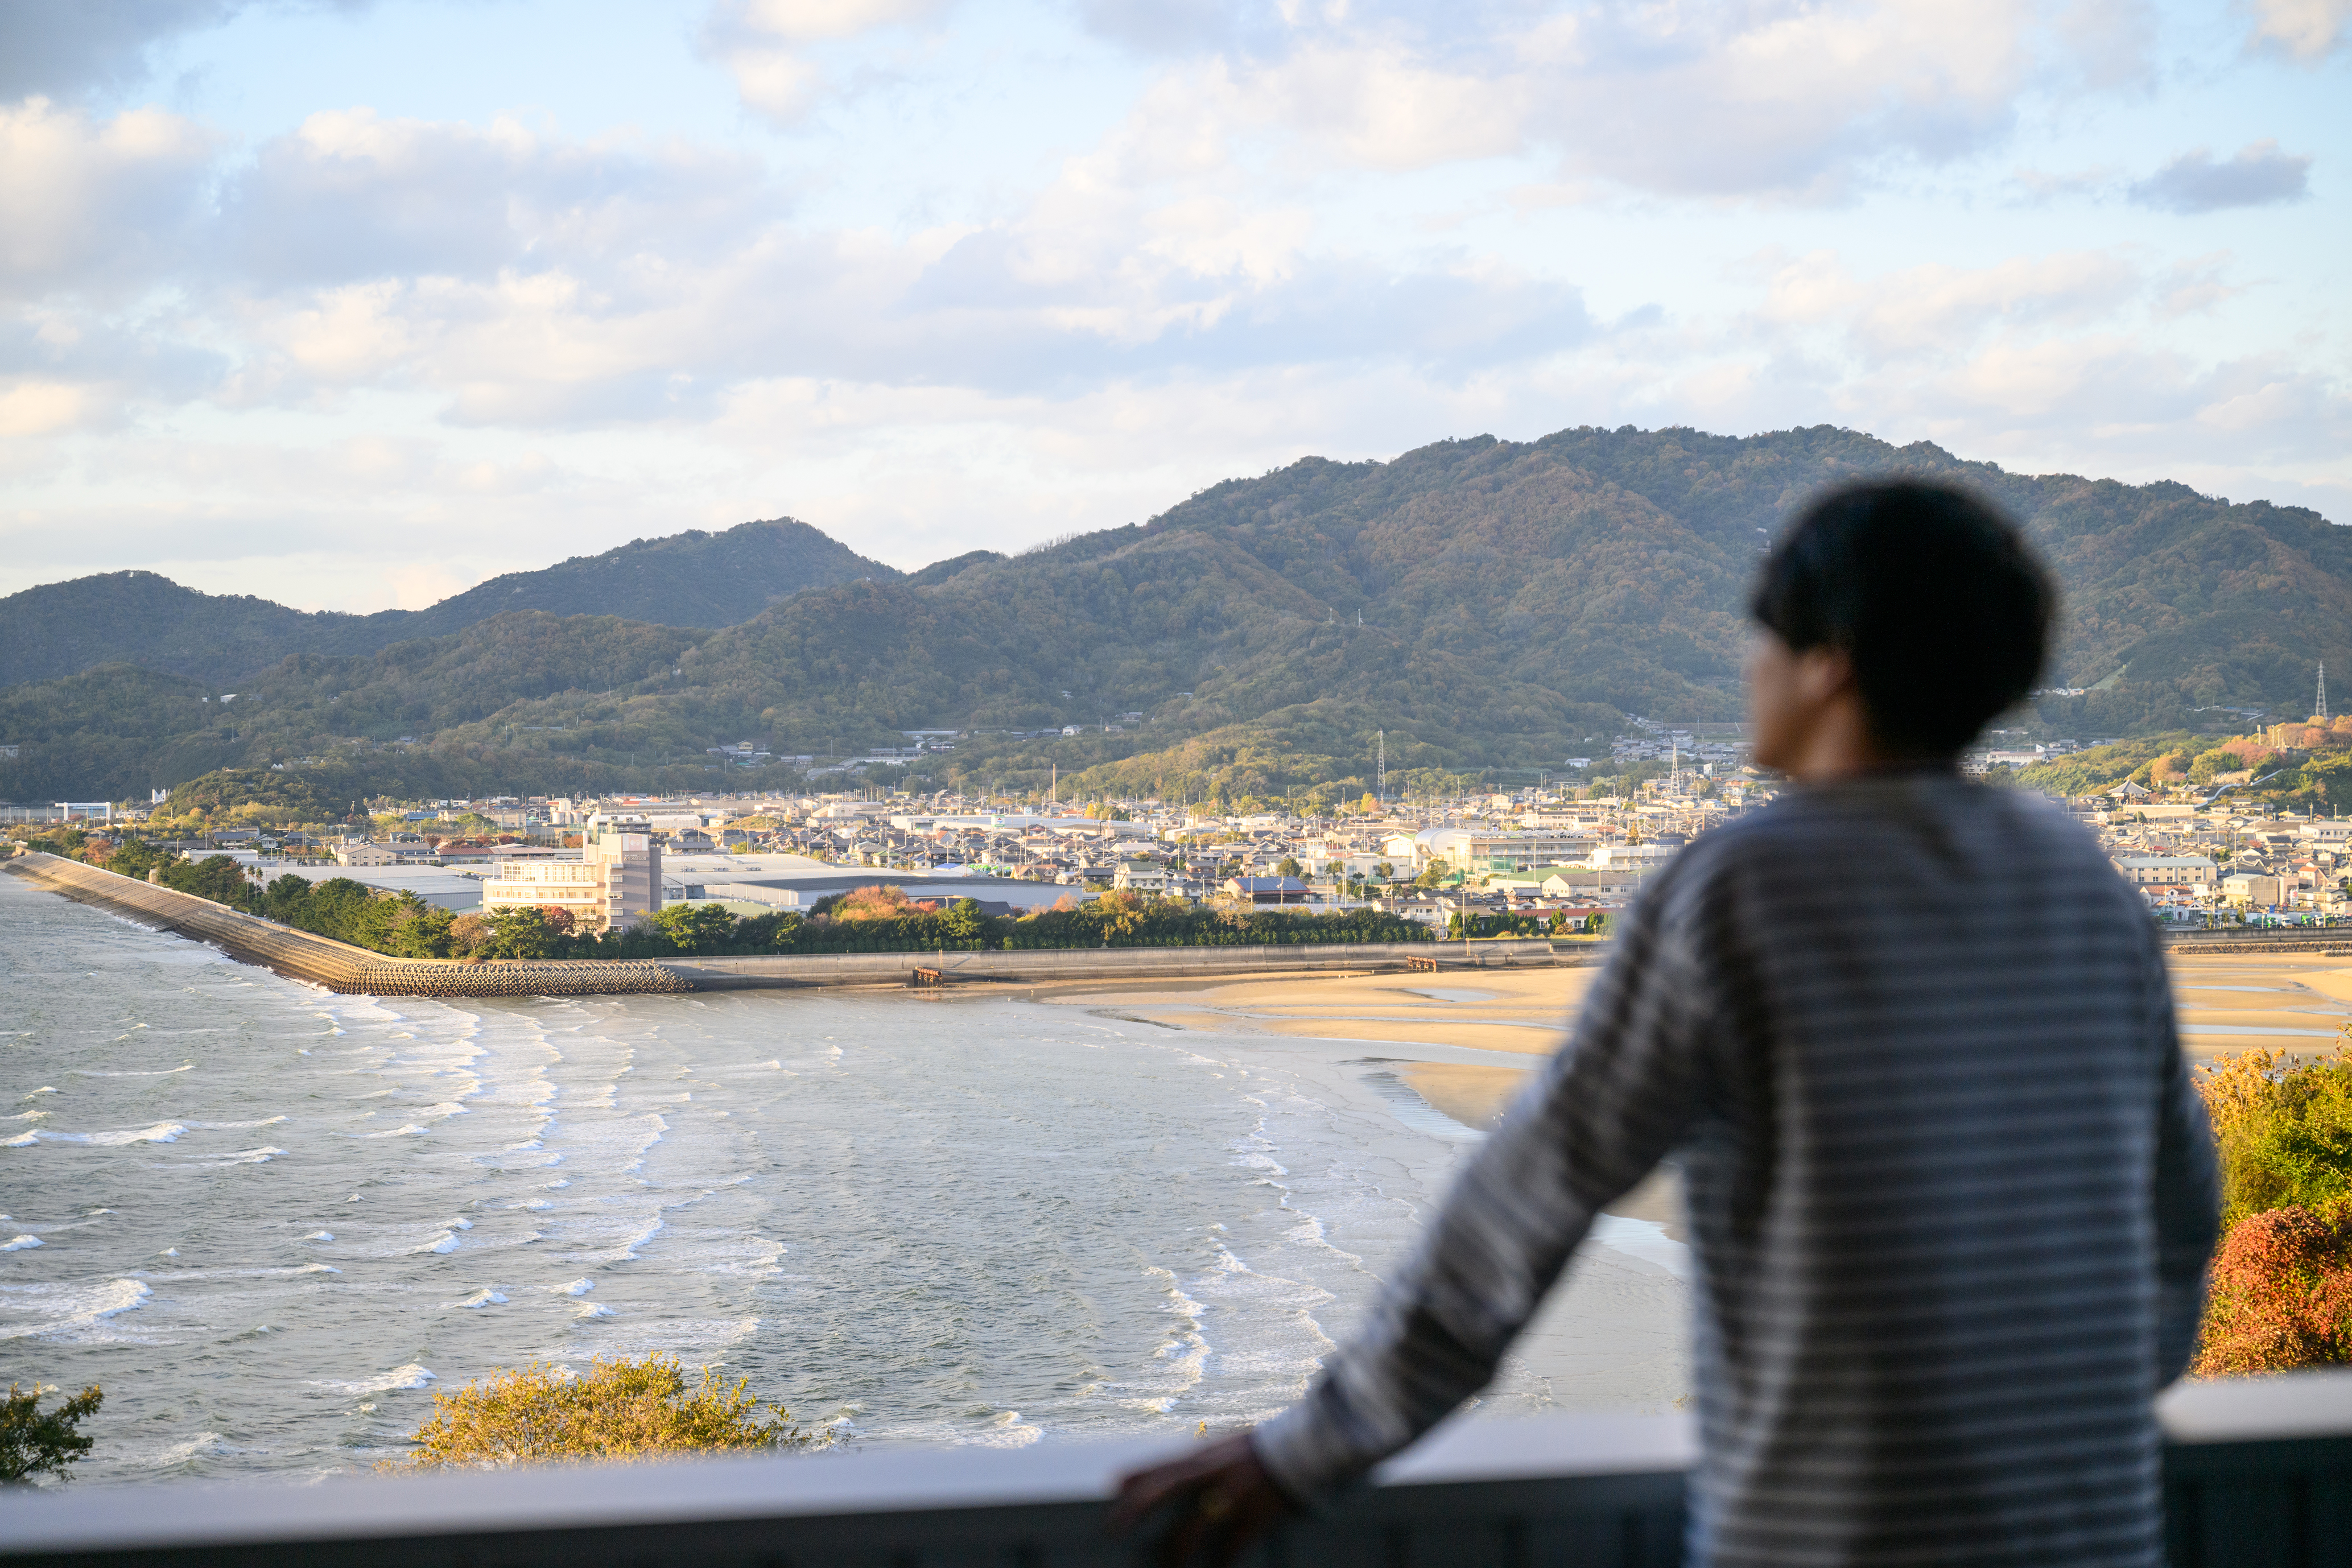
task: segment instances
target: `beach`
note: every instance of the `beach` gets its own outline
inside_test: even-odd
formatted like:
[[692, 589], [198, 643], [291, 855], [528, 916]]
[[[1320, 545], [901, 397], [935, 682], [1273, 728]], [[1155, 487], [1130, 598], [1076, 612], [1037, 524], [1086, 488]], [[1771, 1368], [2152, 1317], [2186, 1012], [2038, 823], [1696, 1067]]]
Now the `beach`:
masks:
[[[1171, 1027], [1227, 1035], [1305, 1037], [1443, 1049], [1397, 1062], [1398, 1074], [1437, 1110], [1471, 1127], [1488, 1128], [1538, 1059], [1556, 1051], [1600, 972], [1597, 967], [1528, 968], [1452, 975], [1377, 973], [1250, 977], [1176, 988], [1141, 984], [1065, 988], [1042, 998]], [[2307, 1051], [2326, 1049], [2352, 1014], [2352, 966], [2340, 957], [2311, 954], [2210, 955], [2168, 953], [2183, 1048], [2203, 1064], [2256, 1047]], [[1463, 1060], [1464, 1052], [1493, 1059]]]
[[[1167, 1027], [1223, 1036], [1359, 1042], [1381, 1048], [1386, 1070], [1432, 1110], [1471, 1130], [1489, 1130], [1542, 1058], [1557, 1051], [1600, 970], [1580, 967], [1481, 971], [1472, 975], [1377, 973], [1251, 978], [1175, 988], [1139, 984], [1072, 987], [1040, 999]], [[2340, 957], [2309, 954], [2209, 955], [2168, 953], [2183, 1051], [2200, 1067], [2259, 1047], [2315, 1055], [2331, 1050], [2352, 1010], [2352, 966]], [[1668, 1169], [1611, 1208], [1615, 1215], [1662, 1224], [1679, 1241], [1678, 1190]]]

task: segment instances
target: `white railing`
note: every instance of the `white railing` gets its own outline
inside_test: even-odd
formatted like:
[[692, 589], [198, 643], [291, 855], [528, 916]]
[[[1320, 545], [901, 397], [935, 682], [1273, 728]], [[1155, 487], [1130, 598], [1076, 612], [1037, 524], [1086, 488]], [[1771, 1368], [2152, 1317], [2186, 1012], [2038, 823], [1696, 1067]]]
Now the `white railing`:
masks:
[[[83, 1564], [186, 1552], [209, 1563], [456, 1563], [576, 1564], [605, 1561], [710, 1568], [721, 1563], [1129, 1563], [1133, 1549], [1103, 1534], [1103, 1506], [1123, 1471], [1171, 1451], [1163, 1442], [985, 1449], [914, 1449], [425, 1475], [0, 1490], [0, 1559]], [[1329, 1515], [1290, 1526], [1264, 1562], [1666, 1564], [1680, 1562], [1682, 1474], [1696, 1454], [1691, 1424], [1682, 1415], [1566, 1415], [1538, 1419], [1455, 1422], [1379, 1473], [1375, 1485]], [[2187, 1385], [2166, 1396], [2168, 1504], [2175, 1563], [2296, 1567], [2347, 1560], [2352, 1527], [2352, 1371]]]

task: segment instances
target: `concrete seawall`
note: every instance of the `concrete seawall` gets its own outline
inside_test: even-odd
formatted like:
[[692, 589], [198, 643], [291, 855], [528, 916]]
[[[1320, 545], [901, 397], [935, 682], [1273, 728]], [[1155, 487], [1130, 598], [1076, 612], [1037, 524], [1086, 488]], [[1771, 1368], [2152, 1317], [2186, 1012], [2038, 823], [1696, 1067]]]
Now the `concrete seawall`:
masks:
[[936, 972], [940, 984], [1026, 984], [1096, 980], [1183, 980], [1265, 973], [1405, 969], [1408, 959], [1433, 960], [1444, 970], [1597, 963], [1596, 952], [1559, 953], [1545, 941], [1160, 948], [1117, 948], [931, 953], [797, 954], [614, 962], [594, 960], [470, 962], [394, 958], [242, 913], [214, 901], [122, 877], [71, 860], [38, 853], [0, 862], [0, 868], [70, 899], [219, 947], [234, 958], [342, 994], [442, 996], [565, 995], [908, 984], [919, 969]]
[[205, 899], [139, 881], [68, 859], [37, 853], [0, 863], [0, 868], [70, 899], [219, 947], [232, 957], [342, 994], [444, 996], [567, 995], [692, 991], [695, 984], [661, 963], [599, 961], [475, 963], [394, 958], [244, 913]]

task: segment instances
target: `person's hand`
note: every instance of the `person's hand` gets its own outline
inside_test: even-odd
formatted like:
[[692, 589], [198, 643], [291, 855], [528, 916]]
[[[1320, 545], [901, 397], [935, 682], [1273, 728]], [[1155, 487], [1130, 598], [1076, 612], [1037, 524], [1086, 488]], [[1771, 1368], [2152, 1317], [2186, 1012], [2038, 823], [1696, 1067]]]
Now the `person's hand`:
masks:
[[1298, 1510], [1261, 1464], [1245, 1433], [1218, 1440], [1186, 1458], [1124, 1476], [1108, 1520], [1116, 1533], [1130, 1533], [1155, 1512], [1172, 1506], [1174, 1514], [1151, 1555], [1160, 1568], [1184, 1568], [1197, 1560], [1225, 1568], [1246, 1548]]

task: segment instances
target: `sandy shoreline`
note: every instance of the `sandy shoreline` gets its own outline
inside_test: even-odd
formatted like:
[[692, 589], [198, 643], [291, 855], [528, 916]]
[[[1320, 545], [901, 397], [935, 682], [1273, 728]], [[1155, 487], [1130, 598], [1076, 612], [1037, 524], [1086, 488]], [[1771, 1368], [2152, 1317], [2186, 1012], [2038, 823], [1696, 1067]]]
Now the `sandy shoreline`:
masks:
[[[1261, 976], [1181, 983], [1066, 984], [1033, 990], [1028, 999], [1200, 1037], [1202, 1050], [1260, 1047], [1269, 1060], [1313, 1076], [1340, 1100], [1350, 1093], [1389, 1098], [1405, 1143], [1367, 1142], [1363, 1157], [1375, 1162], [1416, 1146], [1432, 1192], [1444, 1190], [1445, 1167], [1495, 1121], [1559, 1043], [1599, 973], [1589, 968], [1492, 970], [1436, 975], [1362, 973]], [[1608, 1208], [1561, 1289], [1547, 1300], [1486, 1397], [1496, 1410], [1664, 1408], [1687, 1392], [1687, 1253], [1679, 1179], [1670, 1164]], [[2332, 1049], [2352, 1011], [2352, 964], [2320, 955], [2175, 955], [2170, 963], [2184, 1045], [2204, 1065], [2258, 1046], [2315, 1055]]]
[[[1039, 999], [1174, 1029], [1358, 1042], [1381, 1047], [1395, 1073], [1436, 1110], [1470, 1129], [1487, 1130], [1540, 1058], [1554, 1053], [1599, 972], [1593, 968], [1528, 969], [1439, 975], [1378, 973], [1258, 977], [1166, 986], [1147, 983], [1057, 989]], [[2340, 958], [2306, 954], [2211, 956], [2175, 953], [2169, 959], [2184, 1045], [2192, 1059], [2206, 1065], [2258, 1046], [2315, 1054], [2330, 1050], [2352, 1012], [2352, 968]], [[1415, 1045], [1488, 1054], [1497, 1059], [1485, 1063], [1414, 1058]]]

